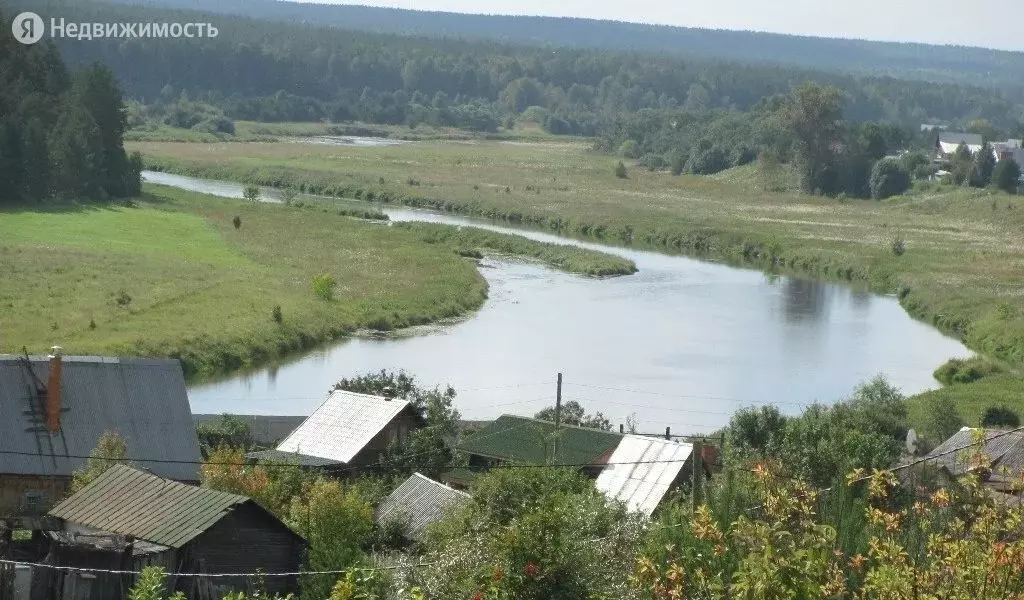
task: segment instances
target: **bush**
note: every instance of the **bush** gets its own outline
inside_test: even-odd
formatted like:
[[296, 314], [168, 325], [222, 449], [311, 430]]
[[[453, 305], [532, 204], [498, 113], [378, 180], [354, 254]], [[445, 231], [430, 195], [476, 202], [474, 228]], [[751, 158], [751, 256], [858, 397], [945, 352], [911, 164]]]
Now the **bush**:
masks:
[[247, 201], [255, 203], [259, 201], [261, 196], [259, 186], [248, 185], [243, 188], [243, 198]]
[[950, 397], [939, 397], [927, 405], [925, 419], [925, 428], [923, 432], [925, 436], [934, 446], [941, 443], [965, 426], [965, 422], [959, 413], [955, 401]]
[[884, 159], [877, 162], [872, 169], [869, 182], [871, 197], [880, 200], [904, 193], [910, 188], [911, 182], [910, 174], [896, 161], [889, 159]]
[[627, 158], [637, 158], [639, 155], [639, 146], [634, 140], [630, 139], [625, 141], [619, 146], [617, 154], [620, 156]]
[[279, 324], [283, 322], [283, 317], [282, 310], [280, 305], [275, 305], [272, 309], [272, 318], [274, 322]]
[[651, 171], [662, 169], [668, 164], [663, 156], [656, 154], [646, 154], [640, 159], [639, 164], [647, 168]]
[[620, 179], [628, 179], [628, 172], [623, 162], [619, 161], [616, 166], [614, 172], [616, 177]]
[[284, 204], [288, 206], [292, 205], [297, 197], [297, 192], [295, 188], [291, 186], [283, 186], [280, 191], [281, 198]]
[[123, 289], [119, 291], [119, 292], [116, 298], [116, 304], [120, 307], [127, 307], [132, 301], [132, 297]]
[[1021, 168], [1015, 160], [1011, 158], [999, 162], [994, 171], [993, 180], [996, 186], [1000, 189], [1011, 194], [1016, 194], [1020, 182], [1021, 172]]
[[933, 375], [938, 381], [945, 385], [971, 383], [992, 375], [1000, 374], [1004, 370], [997, 365], [979, 357], [968, 359], [951, 359], [937, 369]]
[[1010, 408], [1004, 405], [989, 406], [984, 412], [980, 423], [982, 427], [987, 428], [999, 427], [1008, 428], [1015, 428], [1020, 427], [1020, 416]]
[[673, 176], [681, 175], [685, 167], [686, 157], [682, 156], [676, 156], [672, 159], [670, 171]]
[[904, 240], [898, 236], [894, 236], [891, 242], [891, 250], [894, 255], [898, 257], [902, 256], [905, 252], [906, 248]]
[[730, 164], [728, 156], [722, 149], [713, 147], [706, 147], [699, 150], [689, 157], [686, 167], [686, 171], [690, 173], [705, 175], [715, 174], [729, 168]]
[[321, 274], [314, 277], [312, 284], [313, 290], [316, 296], [326, 301], [332, 300], [334, 296], [334, 291], [337, 285], [337, 282], [334, 277], [328, 274]]
[[235, 229], [237, 230], [241, 227], [242, 221], [240, 217], [236, 215], [236, 216], [233, 217], [232, 222]]

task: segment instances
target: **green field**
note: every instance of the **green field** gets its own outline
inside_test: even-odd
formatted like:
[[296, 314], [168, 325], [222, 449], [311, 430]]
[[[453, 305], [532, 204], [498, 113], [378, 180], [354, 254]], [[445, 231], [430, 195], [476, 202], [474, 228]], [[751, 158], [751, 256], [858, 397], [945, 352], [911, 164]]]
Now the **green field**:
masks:
[[[488, 288], [473, 262], [456, 252], [481, 249], [528, 256], [569, 271], [634, 270], [632, 263], [606, 254], [543, 244], [512, 236], [482, 233], [470, 239], [437, 229], [394, 227], [347, 218], [325, 204], [296, 207], [251, 204], [150, 185], [136, 207], [76, 205], [6, 209], [0, 214], [0, 352], [42, 352], [57, 343], [69, 353], [181, 357], [187, 374], [203, 376], [257, 364], [366, 328], [386, 330], [463, 315], [481, 306]], [[312, 291], [313, 276], [328, 273], [338, 281], [333, 300], [319, 299]], [[272, 317], [274, 306], [281, 306], [281, 322]], [[232, 225], [235, 215], [242, 219], [239, 229]]]
[[[364, 148], [287, 143], [243, 144], [132, 143], [130, 148], [142, 151], [150, 167], [183, 174], [273, 185], [294, 185], [313, 193], [390, 202], [492, 218], [616, 244], [631, 244], [676, 252], [711, 255], [739, 263], [833, 279], [866, 281], [875, 292], [897, 293], [904, 307], [914, 316], [962, 339], [968, 346], [1017, 370], [1024, 362], [1024, 250], [1019, 232], [1024, 228], [1024, 200], [992, 191], [919, 184], [911, 194], [886, 201], [847, 200], [763, 191], [755, 166], [749, 165], [711, 177], [677, 176], [630, 166], [627, 180], [614, 177], [616, 158], [595, 153], [584, 142], [551, 140], [534, 142], [438, 141], [388, 147]], [[906, 252], [900, 257], [891, 250], [895, 239], [903, 240]]]

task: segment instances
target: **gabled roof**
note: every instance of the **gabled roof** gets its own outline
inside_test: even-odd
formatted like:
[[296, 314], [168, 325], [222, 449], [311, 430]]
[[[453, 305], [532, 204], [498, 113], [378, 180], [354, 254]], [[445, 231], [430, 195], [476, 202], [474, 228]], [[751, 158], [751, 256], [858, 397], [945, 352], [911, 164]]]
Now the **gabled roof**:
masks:
[[336, 390], [297, 428], [275, 448], [281, 452], [293, 453], [330, 460], [339, 463], [348, 463], [382, 430], [409, 405], [409, 401]]
[[46, 429], [42, 401], [37, 392], [38, 385], [46, 385], [49, 378], [49, 357], [29, 357], [27, 364], [24, 357], [0, 355], [0, 449], [27, 454], [0, 454], [0, 473], [51, 476], [69, 476], [85, 464], [84, 456], [90, 455], [104, 431], [114, 430], [126, 440], [129, 457], [149, 458], [167, 462], [134, 461], [155, 474], [177, 480], [198, 481], [198, 467], [201, 457], [180, 364], [175, 360], [164, 360], [66, 356], [62, 358], [60, 431], [53, 435]]
[[624, 503], [628, 509], [649, 516], [653, 513], [679, 476], [681, 471], [692, 453], [692, 444], [631, 435], [627, 435], [620, 443], [595, 482], [596, 488], [610, 498]]
[[246, 458], [256, 460], [289, 465], [296, 465], [304, 467], [326, 467], [343, 464], [335, 460], [295, 453], [281, 451], [274, 449], [269, 450], [255, 451], [246, 454]]
[[544, 464], [550, 462], [562, 464], [603, 464], [607, 457], [617, 446], [624, 435], [601, 430], [565, 425], [561, 425], [557, 440], [557, 452], [553, 453], [555, 445], [555, 424], [550, 422], [510, 415], [503, 415], [480, 431], [460, 443], [458, 449], [467, 453], [505, 461], [532, 464]]
[[470, 501], [471, 497], [465, 493], [451, 488], [415, 472], [388, 496], [377, 508], [376, 517], [378, 523], [399, 519], [406, 523], [406, 537], [413, 540], [420, 540], [427, 526], [443, 518], [450, 511]]
[[122, 465], [116, 465], [51, 510], [50, 515], [97, 530], [127, 535], [172, 548], [180, 548], [215, 525], [219, 520], [242, 505], [249, 504], [262, 511], [254, 502], [247, 497], [171, 481]]
[[[963, 455], [979, 451], [991, 461], [994, 474], [1002, 467], [1008, 468], [1017, 475], [1024, 473], [1024, 431], [1009, 432], [997, 430], [985, 430], [985, 444], [974, 446], [977, 429], [964, 427], [928, 454], [926, 458], [934, 458], [929, 462], [943, 468], [951, 474], [958, 475], [966, 473], [972, 465]], [[965, 448], [960, 451], [952, 452], [958, 448]]]

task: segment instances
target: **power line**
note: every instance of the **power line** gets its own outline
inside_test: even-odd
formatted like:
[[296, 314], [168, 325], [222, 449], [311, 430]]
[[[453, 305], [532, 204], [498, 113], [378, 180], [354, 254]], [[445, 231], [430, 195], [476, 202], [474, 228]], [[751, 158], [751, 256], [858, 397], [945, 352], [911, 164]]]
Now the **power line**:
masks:
[[[166, 577], [218, 578], [229, 577], [248, 578], [271, 577], [288, 577], [318, 575], [338, 575], [353, 572], [366, 572], [396, 570], [429, 566], [440, 564], [435, 562], [408, 564], [401, 565], [374, 567], [356, 567], [338, 570], [281, 572], [227, 573], [166, 573]], [[142, 571], [126, 570], [116, 570], [63, 566], [29, 562], [0, 559], [0, 564], [5, 564], [74, 572], [101, 573], [120, 575], [139, 575]]]
[[806, 407], [808, 403], [792, 401], [771, 401], [743, 399], [717, 396], [697, 395], [677, 394], [636, 389], [607, 386], [601, 386], [588, 384], [569, 382], [567, 380], [566, 385], [602, 390], [657, 396], [680, 399], [715, 400], [733, 402], [744, 404], [769, 405], [790, 405], [800, 407]]

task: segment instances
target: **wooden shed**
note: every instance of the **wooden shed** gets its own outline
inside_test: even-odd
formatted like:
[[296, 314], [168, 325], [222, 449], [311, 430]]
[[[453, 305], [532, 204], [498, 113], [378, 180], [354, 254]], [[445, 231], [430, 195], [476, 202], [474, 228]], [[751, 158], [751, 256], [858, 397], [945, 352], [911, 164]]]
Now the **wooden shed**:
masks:
[[[249, 577], [173, 577], [174, 573], [277, 573], [298, 571], [306, 543], [275, 516], [247, 497], [171, 481], [118, 464], [54, 508], [49, 515], [62, 519], [65, 532], [75, 534], [111, 533], [126, 536], [134, 541], [133, 566], [135, 571], [149, 565], [161, 565], [172, 575], [173, 589], [185, 592], [190, 598], [219, 600], [228, 589], [249, 590], [255, 582]], [[262, 584], [268, 592], [285, 593], [297, 590], [296, 577], [266, 577]]]

